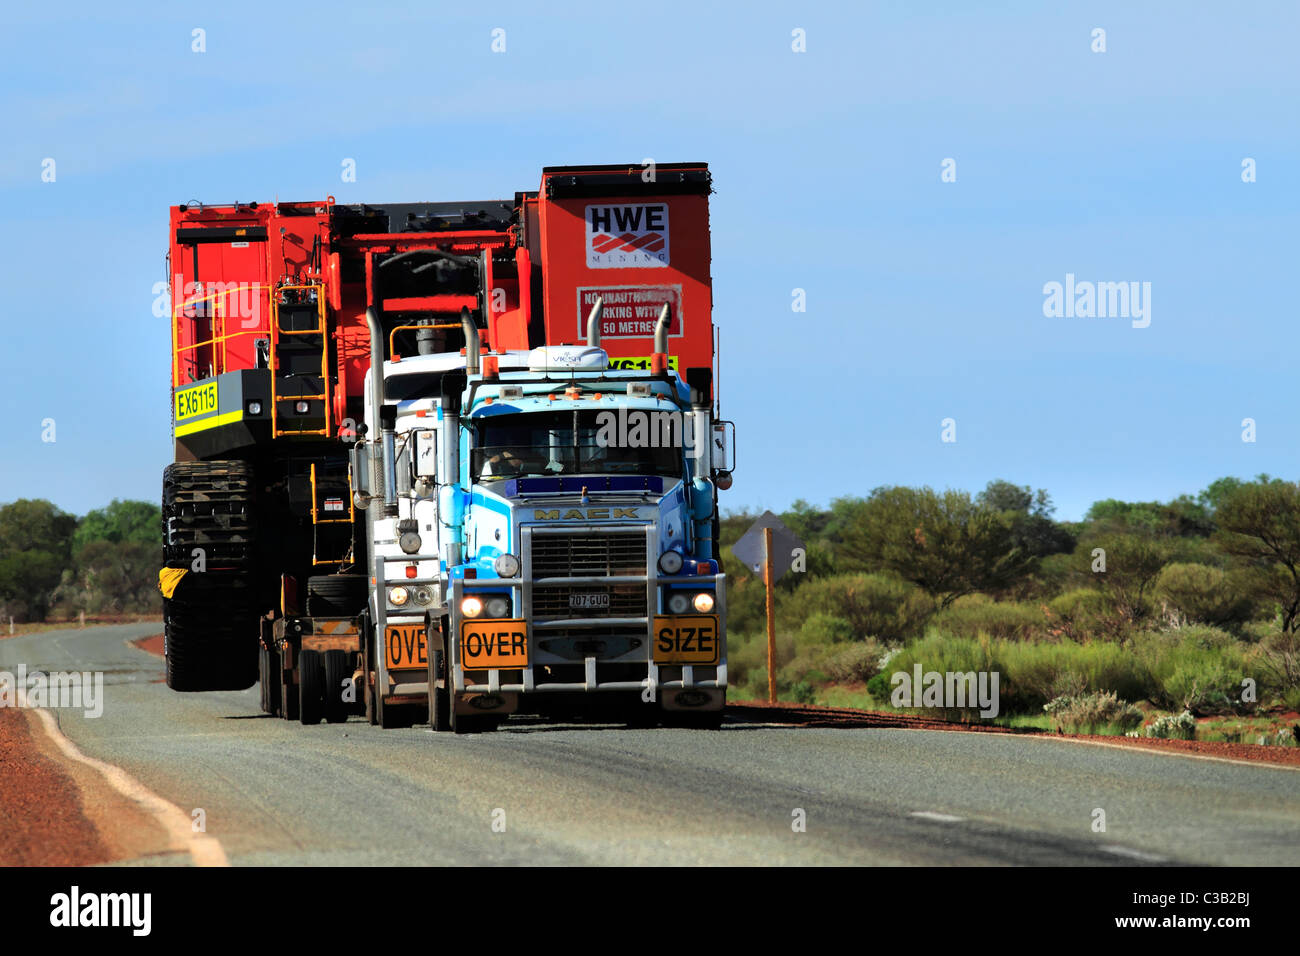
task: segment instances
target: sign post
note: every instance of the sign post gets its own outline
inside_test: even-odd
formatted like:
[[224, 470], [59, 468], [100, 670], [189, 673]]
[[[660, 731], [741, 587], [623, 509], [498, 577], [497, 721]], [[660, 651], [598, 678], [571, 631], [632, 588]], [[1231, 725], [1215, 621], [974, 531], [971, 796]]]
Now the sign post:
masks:
[[804, 569], [804, 543], [771, 512], [765, 512], [732, 547], [733, 554], [755, 573], [762, 571], [766, 595], [767, 653], [768, 671], [768, 698], [770, 703], [776, 703], [776, 666], [774, 588], [777, 581], [797, 563], [799, 571]]
[[765, 560], [764, 565], [764, 579], [766, 594], [767, 654], [768, 671], [768, 695], [769, 703], [776, 704], [775, 645], [774, 595], [774, 562], [772, 529], [767, 527], [763, 529]]

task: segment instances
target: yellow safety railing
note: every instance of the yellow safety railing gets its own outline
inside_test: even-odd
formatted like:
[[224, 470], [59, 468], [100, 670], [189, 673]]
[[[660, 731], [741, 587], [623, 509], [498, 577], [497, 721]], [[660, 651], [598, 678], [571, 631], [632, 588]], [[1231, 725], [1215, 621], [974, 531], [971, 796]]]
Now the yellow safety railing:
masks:
[[[185, 300], [174, 306], [172, 312], [173, 388], [181, 387], [180, 370], [182, 353], [189, 352], [208, 347], [213, 348], [211, 375], [217, 375], [227, 371], [228, 350], [227, 345], [229, 340], [243, 335], [270, 334], [269, 326], [263, 327], [259, 319], [258, 327], [230, 332], [226, 331], [227, 310], [223, 308], [221, 300], [226, 296], [254, 291], [260, 292], [272, 288], [262, 284], [251, 284]], [[179, 320], [185, 311], [205, 302], [212, 302], [213, 337], [184, 346], [179, 345]]]
[[447, 323], [427, 325], [400, 325], [395, 327], [390, 331], [389, 354], [392, 355], [395, 353], [395, 334], [399, 331], [409, 330], [450, 329], [462, 329], [461, 323]]

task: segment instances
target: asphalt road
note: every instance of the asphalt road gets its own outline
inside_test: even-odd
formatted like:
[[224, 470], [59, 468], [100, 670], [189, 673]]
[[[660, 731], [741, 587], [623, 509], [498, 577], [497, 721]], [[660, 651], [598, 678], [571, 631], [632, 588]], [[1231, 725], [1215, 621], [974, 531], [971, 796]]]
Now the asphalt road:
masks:
[[[1300, 864], [1300, 771], [1026, 737], [889, 729], [807, 729], [730, 721], [718, 732], [509, 721], [498, 733], [457, 738], [417, 728], [383, 731], [353, 717], [347, 724], [306, 727], [261, 715], [257, 691], [180, 695], [165, 688], [161, 659], [127, 645], [129, 640], [159, 632], [159, 624], [146, 624], [33, 634], [0, 640], [0, 669], [97, 670], [105, 673], [105, 707], [99, 719], [68, 709], [54, 711], [60, 730], [88, 757], [115, 766], [190, 817], [202, 808], [207, 830], [231, 864], [859, 864], [1018, 865]], [[141, 864], [189, 864], [192, 856], [174, 845], [135, 858]], [[1094, 810], [1105, 811], [1106, 832], [1093, 832]]]

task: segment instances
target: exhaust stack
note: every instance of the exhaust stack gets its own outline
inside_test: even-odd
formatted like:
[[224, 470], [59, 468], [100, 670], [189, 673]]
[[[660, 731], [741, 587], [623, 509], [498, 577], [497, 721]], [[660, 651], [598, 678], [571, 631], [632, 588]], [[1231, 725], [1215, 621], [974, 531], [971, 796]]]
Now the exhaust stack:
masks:
[[480, 341], [478, 331], [470, 315], [468, 308], [462, 308], [460, 318], [466, 342], [466, 372], [470, 375], [478, 374], [480, 370]]
[[587, 319], [587, 346], [592, 347], [600, 347], [600, 322], [603, 311], [603, 298], [598, 296]]

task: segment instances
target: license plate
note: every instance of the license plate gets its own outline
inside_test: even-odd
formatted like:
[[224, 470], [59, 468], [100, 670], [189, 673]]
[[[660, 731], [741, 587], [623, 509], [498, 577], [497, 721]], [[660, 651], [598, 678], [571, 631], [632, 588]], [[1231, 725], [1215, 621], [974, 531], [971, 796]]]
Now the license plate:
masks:
[[529, 660], [526, 623], [522, 620], [494, 620], [480, 621], [466, 620], [461, 623], [459, 664], [465, 670], [520, 668], [528, 666]]
[[698, 615], [694, 616], [656, 616], [654, 628], [653, 661], [658, 664], [717, 664], [720, 658], [720, 642], [718, 630], [718, 619], [716, 615]]
[[386, 630], [386, 667], [390, 670], [427, 668], [427, 649], [426, 630], [423, 624], [389, 625]]
[[571, 593], [569, 600], [570, 609], [580, 610], [593, 609], [608, 609], [610, 605], [610, 595], [606, 592], [601, 593]]

